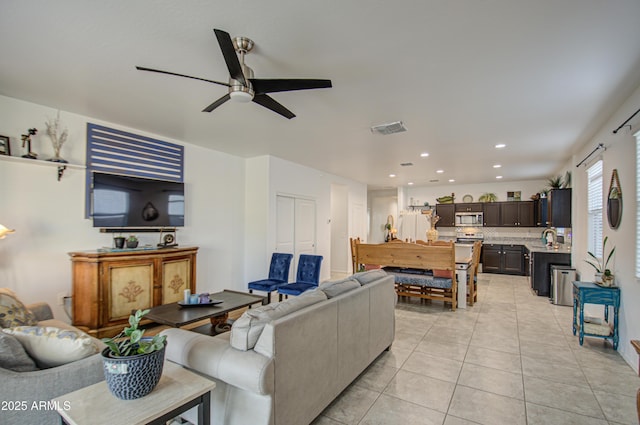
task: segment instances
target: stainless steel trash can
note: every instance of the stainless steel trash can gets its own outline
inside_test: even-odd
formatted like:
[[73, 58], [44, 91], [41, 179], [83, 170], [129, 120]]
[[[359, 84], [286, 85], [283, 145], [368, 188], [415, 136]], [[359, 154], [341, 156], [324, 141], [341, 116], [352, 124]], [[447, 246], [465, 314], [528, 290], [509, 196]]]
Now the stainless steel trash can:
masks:
[[572, 282], [576, 280], [576, 270], [569, 266], [561, 265], [551, 265], [551, 276], [550, 301], [554, 304], [558, 305], [573, 306], [573, 299]]

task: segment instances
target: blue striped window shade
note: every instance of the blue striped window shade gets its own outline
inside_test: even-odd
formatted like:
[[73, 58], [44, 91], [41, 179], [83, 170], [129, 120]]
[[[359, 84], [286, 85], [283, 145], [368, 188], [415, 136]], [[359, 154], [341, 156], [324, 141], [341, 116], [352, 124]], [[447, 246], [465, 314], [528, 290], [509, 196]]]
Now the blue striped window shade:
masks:
[[86, 217], [90, 218], [91, 204], [91, 178], [93, 172], [99, 172], [177, 182], [183, 182], [184, 168], [184, 147], [179, 145], [94, 124], [88, 122], [87, 126], [86, 191]]

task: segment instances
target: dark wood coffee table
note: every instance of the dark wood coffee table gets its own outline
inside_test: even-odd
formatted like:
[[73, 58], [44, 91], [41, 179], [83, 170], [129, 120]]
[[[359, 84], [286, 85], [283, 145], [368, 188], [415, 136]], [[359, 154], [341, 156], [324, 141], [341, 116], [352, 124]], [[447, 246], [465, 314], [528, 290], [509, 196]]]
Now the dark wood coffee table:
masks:
[[211, 323], [191, 329], [189, 330], [208, 335], [213, 335], [228, 330], [230, 326], [227, 322], [229, 312], [237, 310], [257, 303], [266, 304], [268, 298], [257, 295], [237, 291], [227, 290], [220, 292], [210, 294], [210, 299], [221, 300], [225, 301], [219, 304], [208, 306], [196, 306], [188, 307], [173, 303], [157, 306], [150, 309], [150, 312], [145, 315], [145, 318], [156, 323], [179, 328], [189, 324], [207, 319], [210, 319]]

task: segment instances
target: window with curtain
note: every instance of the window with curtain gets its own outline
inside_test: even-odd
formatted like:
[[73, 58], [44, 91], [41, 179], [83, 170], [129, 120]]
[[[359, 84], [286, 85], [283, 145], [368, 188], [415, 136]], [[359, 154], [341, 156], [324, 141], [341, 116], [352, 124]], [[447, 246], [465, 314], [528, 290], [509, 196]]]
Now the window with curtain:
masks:
[[588, 251], [594, 253], [598, 258], [602, 257], [603, 212], [603, 161], [599, 160], [587, 168], [587, 179], [588, 183], [587, 194], [587, 210], [588, 214], [587, 218], [588, 244]]

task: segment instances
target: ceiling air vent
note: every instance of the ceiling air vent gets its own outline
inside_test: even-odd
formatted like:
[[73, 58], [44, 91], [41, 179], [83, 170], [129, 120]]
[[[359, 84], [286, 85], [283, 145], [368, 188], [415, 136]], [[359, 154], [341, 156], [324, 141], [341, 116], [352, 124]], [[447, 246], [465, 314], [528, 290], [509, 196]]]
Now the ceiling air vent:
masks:
[[413, 166], [413, 163], [409, 162], [404, 162], [406, 163], [402, 163], [400, 164], [402, 167]]
[[377, 134], [387, 135], [401, 132], [408, 131], [407, 130], [402, 121], [378, 125], [372, 126], [371, 129], [372, 133]]

